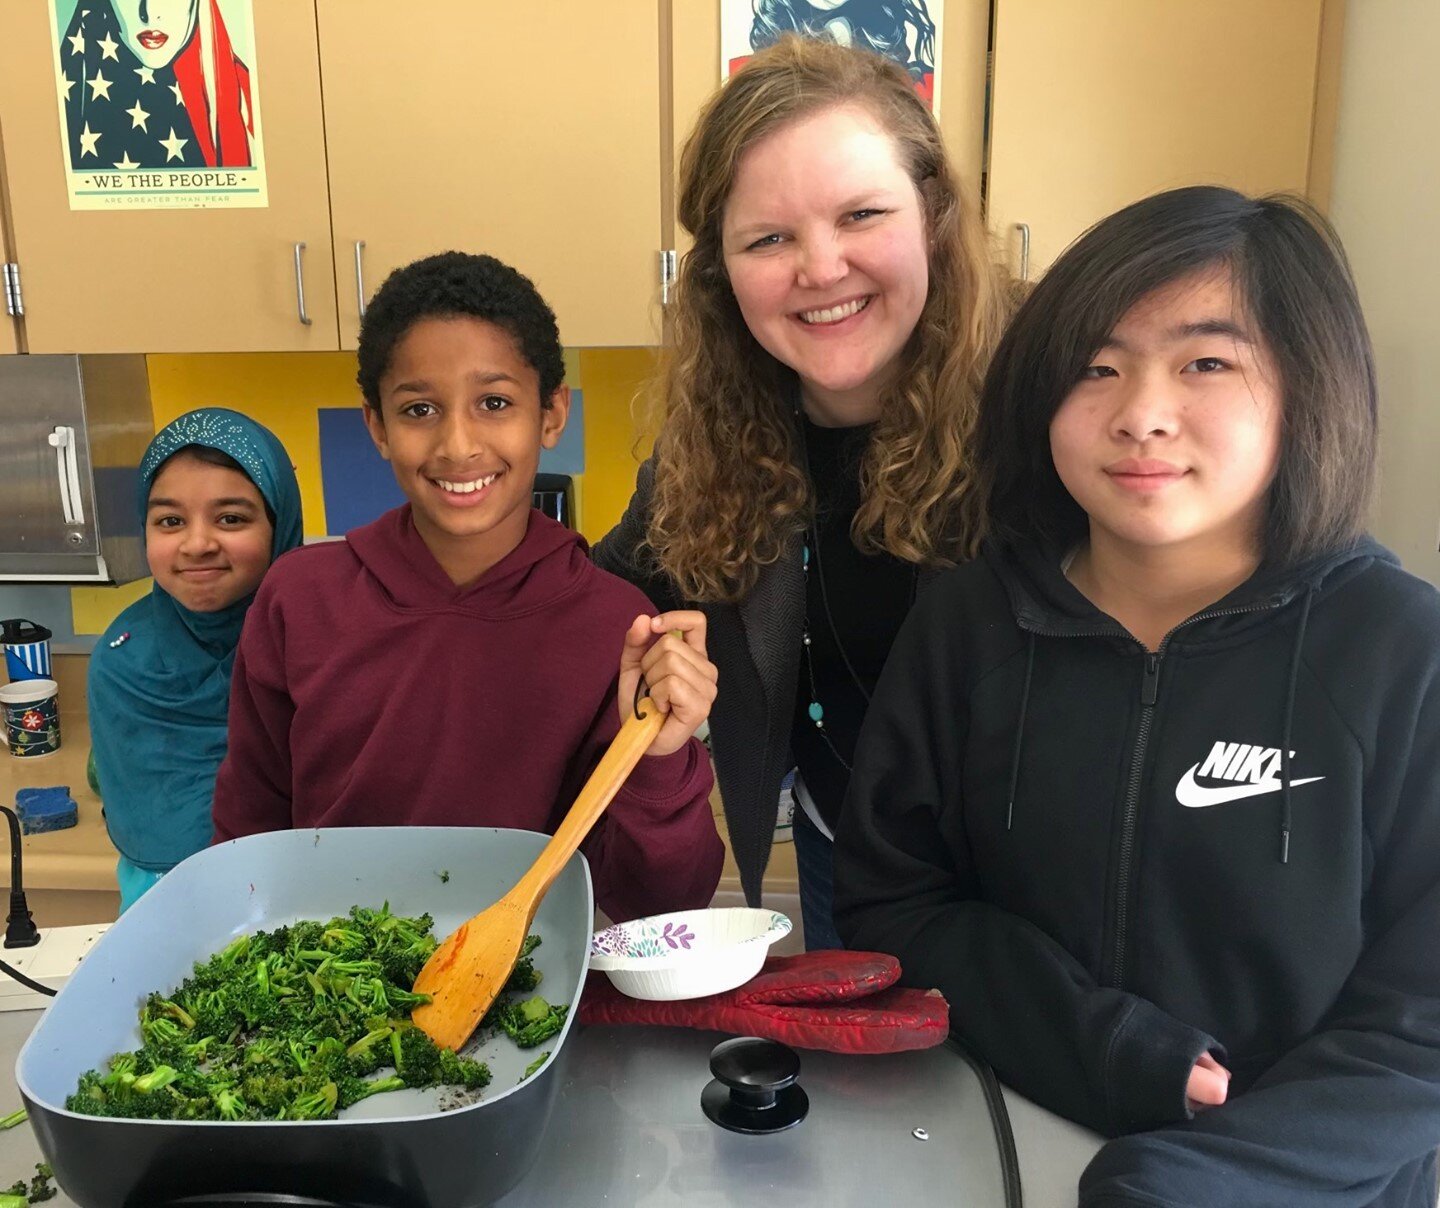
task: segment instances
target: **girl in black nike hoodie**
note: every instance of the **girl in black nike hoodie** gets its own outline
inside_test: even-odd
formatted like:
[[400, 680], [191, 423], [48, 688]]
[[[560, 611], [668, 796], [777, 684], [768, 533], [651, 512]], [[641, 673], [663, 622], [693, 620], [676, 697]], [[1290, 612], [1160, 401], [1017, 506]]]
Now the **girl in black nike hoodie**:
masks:
[[976, 497], [989, 510], [991, 541], [980, 558], [943, 576], [920, 598], [897, 639], [862, 732], [836, 844], [836, 922], [847, 945], [896, 953], [910, 982], [944, 991], [954, 1027], [1015, 1089], [1110, 1137], [1081, 1178], [1081, 1205], [1434, 1205], [1440, 1114], [1440, 597], [1361, 533], [1376, 457], [1376, 389], [1370, 345], [1343, 253], [1326, 222], [1298, 202], [1195, 187], [1148, 198], [1097, 225], [1052, 267], [1022, 307], [991, 365], [975, 449]]

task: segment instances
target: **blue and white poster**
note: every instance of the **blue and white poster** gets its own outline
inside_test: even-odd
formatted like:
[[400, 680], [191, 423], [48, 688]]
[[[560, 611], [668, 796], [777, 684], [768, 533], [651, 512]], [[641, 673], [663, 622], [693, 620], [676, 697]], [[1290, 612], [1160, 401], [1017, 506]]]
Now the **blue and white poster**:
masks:
[[789, 32], [822, 38], [875, 51], [895, 60], [909, 72], [919, 94], [938, 116], [939, 109], [940, 55], [944, 0], [721, 0], [721, 76], [722, 82], [749, 57]]
[[52, 43], [71, 210], [239, 207], [264, 207], [268, 205], [251, 0], [51, 0]]

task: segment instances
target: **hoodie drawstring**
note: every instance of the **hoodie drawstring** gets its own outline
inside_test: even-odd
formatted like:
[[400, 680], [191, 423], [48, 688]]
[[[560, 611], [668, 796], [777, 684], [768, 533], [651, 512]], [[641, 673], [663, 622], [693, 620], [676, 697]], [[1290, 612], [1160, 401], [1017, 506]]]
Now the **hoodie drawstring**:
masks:
[[1315, 590], [1313, 586], [1307, 590], [1302, 605], [1291, 660], [1283, 727], [1281, 755], [1282, 809], [1280, 860], [1281, 864], [1288, 864], [1288, 857], [1292, 824], [1291, 783], [1289, 759], [1295, 700], [1302, 649]]
[[1034, 663], [1035, 647], [1035, 635], [1032, 631], [1028, 635], [1027, 660], [1017, 727], [1012, 757], [1012, 763], [1009, 787], [1006, 826], [1007, 832], [1011, 830], [1013, 819], [1013, 812], [1023, 745], [1023, 738], [1027, 717], [1029, 696]]

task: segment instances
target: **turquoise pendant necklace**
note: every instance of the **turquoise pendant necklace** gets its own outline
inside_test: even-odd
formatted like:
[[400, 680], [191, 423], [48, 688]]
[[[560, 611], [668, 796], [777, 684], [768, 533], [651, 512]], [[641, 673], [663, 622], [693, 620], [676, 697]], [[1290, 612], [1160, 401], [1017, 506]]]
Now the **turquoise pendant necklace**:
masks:
[[[802, 647], [810, 689], [807, 716], [821, 738], [848, 775], [853, 769], [833, 742], [826, 727], [824, 707], [819, 700], [814, 667], [809, 609], [808, 583], [813, 561], [822, 609], [831, 638], [851, 681], [869, 709], [871, 695], [852, 663], [842, 641], [829, 604], [820, 547], [818, 524], [813, 518], [803, 533], [802, 550], [802, 567], [805, 583], [805, 610], [802, 623]], [[794, 414], [801, 450], [801, 460], [808, 475], [810, 468], [803, 416], [797, 406]], [[918, 568], [912, 571], [910, 601], [913, 605], [918, 582]], [[816, 498], [813, 481], [811, 487], [812, 502]]]
[[[854, 669], [844, 648], [830, 612], [819, 551], [818, 528], [812, 526], [806, 533], [802, 548], [802, 568], [806, 584], [805, 598], [808, 602], [808, 581], [813, 557], [821, 599], [834, 643], [853, 682], [869, 707], [870, 695]], [[825, 726], [823, 706], [819, 700], [814, 668], [808, 606], [802, 622], [802, 646], [810, 689], [810, 700], [807, 707], [807, 714], [822, 740], [848, 774], [853, 768], [834, 744]]]

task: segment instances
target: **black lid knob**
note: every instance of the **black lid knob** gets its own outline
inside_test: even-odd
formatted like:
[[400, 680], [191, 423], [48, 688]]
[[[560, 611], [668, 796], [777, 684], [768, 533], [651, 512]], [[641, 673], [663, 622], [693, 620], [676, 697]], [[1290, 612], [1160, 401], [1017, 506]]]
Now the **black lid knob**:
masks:
[[755, 1037], [741, 1037], [722, 1042], [711, 1053], [710, 1068], [715, 1077], [702, 1091], [702, 1111], [715, 1123], [728, 1130], [748, 1134], [760, 1134], [781, 1131], [800, 1123], [808, 1112], [808, 1096], [796, 1083], [800, 1070], [800, 1061], [794, 1050], [779, 1042]]

